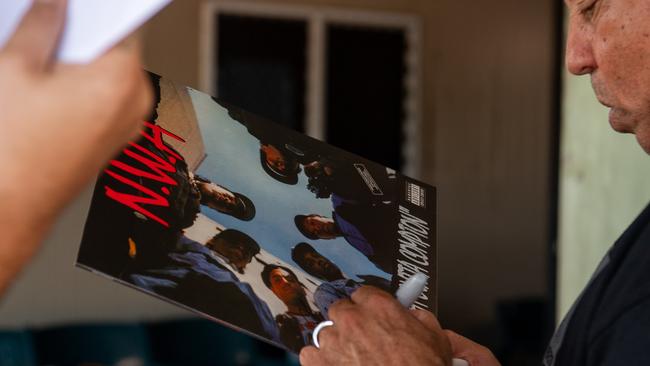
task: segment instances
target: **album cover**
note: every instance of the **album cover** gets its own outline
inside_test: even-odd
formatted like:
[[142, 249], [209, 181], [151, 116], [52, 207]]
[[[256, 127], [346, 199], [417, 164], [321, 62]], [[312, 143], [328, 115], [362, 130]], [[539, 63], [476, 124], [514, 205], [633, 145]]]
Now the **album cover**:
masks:
[[316, 325], [328, 317], [329, 307], [337, 300], [348, 296], [361, 285], [371, 285], [394, 293], [398, 285], [417, 271], [429, 276], [428, 286], [413, 307], [435, 311], [437, 292], [436, 259], [436, 193], [433, 187], [404, 176], [390, 169], [291, 130], [215, 99], [208, 95], [150, 74], [156, 97], [156, 105], [139, 138], [128, 145], [104, 170], [97, 181], [77, 260], [79, 266], [295, 352], [311, 342], [311, 334]]

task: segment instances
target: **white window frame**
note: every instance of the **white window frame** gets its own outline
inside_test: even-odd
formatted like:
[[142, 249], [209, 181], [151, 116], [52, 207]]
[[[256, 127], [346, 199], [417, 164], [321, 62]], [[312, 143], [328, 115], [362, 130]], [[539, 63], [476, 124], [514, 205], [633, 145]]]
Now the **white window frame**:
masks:
[[217, 36], [217, 19], [219, 14], [272, 18], [304, 21], [307, 25], [306, 103], [305, 130], [308, 135], [321, 140], [325, 138], [326, 52], [326, 24], [338, 24], [398, 29], [405, 32], [407, 44], [405, 56], [406, 73], [404, 79], [405, 94], [404, 102], [405, 119], [402, 124], [405, 140], [402, 153], [404, 158], [403, 172], [409, 176], [420, 177], [422, 137], [422, 100], [421, 83], [422, 79], [421, 58], [422, 40], [421, 23], [419, 17], [412, 15], [359, 10], [350, 10], [338, 8], [240, 1], [205, 0], [200, 7], [200, 62], [199, 66], [201, 89], [217, 96], [216, 86], [218, 78], [216, 67], [217, 52], [215, 48]]

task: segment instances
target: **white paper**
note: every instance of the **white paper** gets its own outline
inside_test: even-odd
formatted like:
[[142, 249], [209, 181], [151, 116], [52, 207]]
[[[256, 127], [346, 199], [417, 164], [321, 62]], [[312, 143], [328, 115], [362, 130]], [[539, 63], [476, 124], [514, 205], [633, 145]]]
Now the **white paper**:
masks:
[[[57, 56], [60, 61], [68, 63], [88, 63], [109, 49], [136, 29], [172, 1], [170, 0], [69, 0], [67, 19]], [[13, 33], [33, 0], [0, 0], [0, 50]]]

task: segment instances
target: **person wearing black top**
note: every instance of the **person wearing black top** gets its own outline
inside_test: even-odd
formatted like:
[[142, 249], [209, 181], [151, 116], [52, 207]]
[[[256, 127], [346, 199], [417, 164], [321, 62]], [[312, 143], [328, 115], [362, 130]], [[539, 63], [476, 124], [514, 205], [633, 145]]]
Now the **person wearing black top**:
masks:
[[[650, 206], [648, 206], [629, 227], [611, 248], [592, 277], [592, 279], [556, 331], [542, 361], [545, 366], [583, 366], [583, 365], [650, 365]], [[589, 75], [598, 100], [610, 109], [609, 123], [616, 132], [634, 133], [639, 144], [647, 153], [650, 153], [650, 4], [642, 0], [564, 0], [568, 8], [569, 24], [567, 33], [566, 64], [569, 72], [576, 75]], [[416, 316], [422, 325], [417, 326], [410, 322], [410, 334], [401, 331], [400, 325], [411, 321], [404, 313], [396, 310], [393, 300], [381, 296], [370, 289], [360, 288], [361, 294], [353, 294], [353, 304], [342, 302], [336, 313], [338, 317], [331, 316], [338, 304], [330, 308], [330, 315], [336, 325], [329, 328], [329, 342], [320, 349], [312, 347], [301, 350], [301, 362], [305, 366], [335, 364], [360, 365], [363, 362], [355, 361], [356, 354], [364, 353], [363, 364], [451, 365], [451, 357], [467, 360], [470, 365], [492, 366], [499, 364], [490, 350], [450, 331], [443, 331], [434, 316], [421, 313]], [[398, 341], [409, 346], [408, 352], [396, 352], [395, 349], [384, 346]], [[373, 327], [367, 323], [381, 315], [383, 324], [393, 324], [385, 329]], [[423, 341], [426, 333], [420, 331], [422, 326], [433, 336]], [[391, 315], [387, 315], [386, 308], [392, 308]], [[361, 341], [354, 335], [363, 334]], [[382, 312], [372, 309], [383, 308]]]
[[648, 205], [608, 252], [598, 267], [588, 286], [560, 325], [547, 350], [544, 361], [544, 366], [563, 365], [650, 365], [650, 286], [650, 205]]

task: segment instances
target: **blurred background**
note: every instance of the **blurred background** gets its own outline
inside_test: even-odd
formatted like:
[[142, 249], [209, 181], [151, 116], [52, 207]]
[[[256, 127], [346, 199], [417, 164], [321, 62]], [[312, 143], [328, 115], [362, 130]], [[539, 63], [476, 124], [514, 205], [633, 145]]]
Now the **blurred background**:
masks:
[[[564, 11], [559, 1], [485, 0], [465, 1], [451, 0], [177, 0], [144, 28], [146, 68], [425, 181], [438, 187], [439, 317], [443, 325], [492, 348], [504, 365], [537, 365], [553, 330], [579, 293], [605, 251], [650, 198], [650, 161], [630, 136], [618, 135], [609, 129], [606, 110], [594, 99], [588, 79], [567, 76], [562, 65]], [[169, 365], [207, 365], [296, 364], [296, 360], [271, 347], [217, 325], [198, 320], [185, 311], [73, 267], [91, 194], [90, 188], [62, 216], [42, 252], [0, 305], [0, 365], [70, 364]]]

